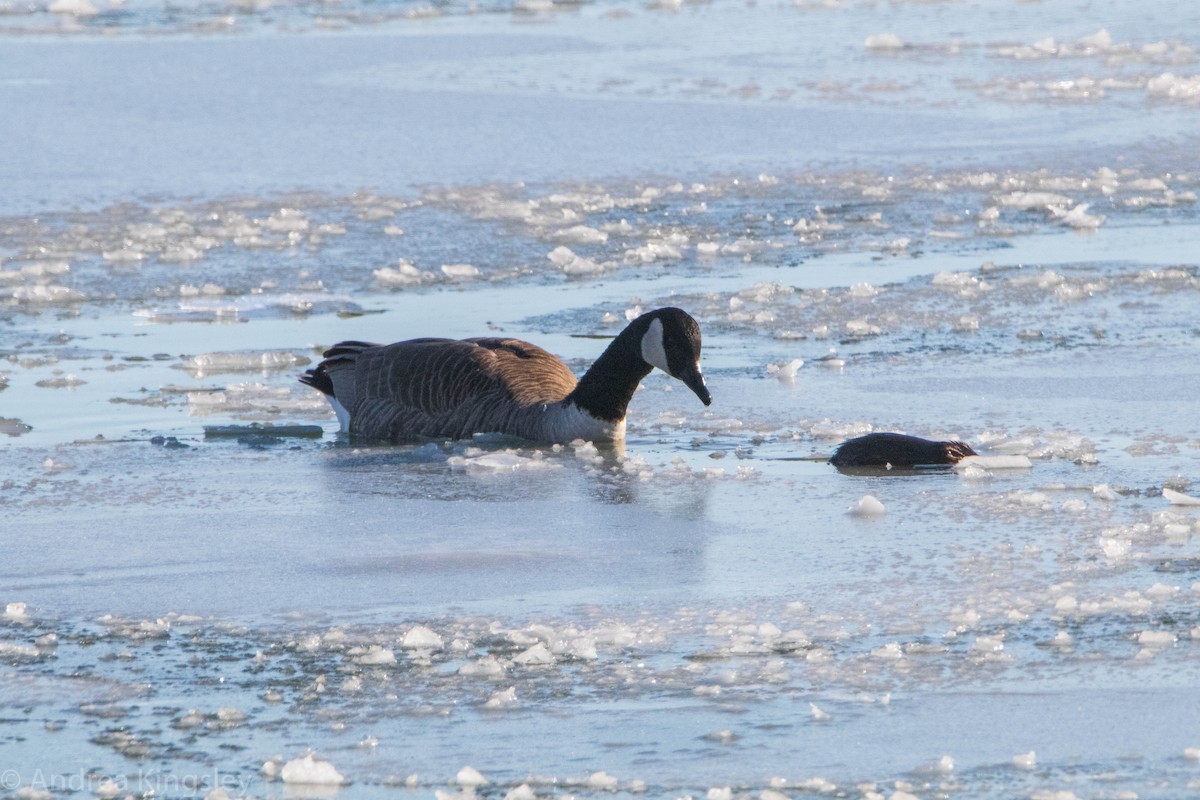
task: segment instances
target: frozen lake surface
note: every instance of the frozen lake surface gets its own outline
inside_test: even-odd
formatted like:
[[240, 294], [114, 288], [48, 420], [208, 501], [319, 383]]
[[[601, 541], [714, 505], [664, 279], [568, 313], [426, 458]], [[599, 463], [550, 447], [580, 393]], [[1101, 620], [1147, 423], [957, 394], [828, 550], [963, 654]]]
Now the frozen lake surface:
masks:
[[[1054, 2], [518, 3], [0, 2], [0, 510], [0, 797], [616, 797], [1085, 798], [1195, 797], [1200, 785], [1200, 330], [1199, 9], [1184, 3]], [[632, 316], [671, 303], [701, 321], [711, 408], [658, 372], [635, 395], [624, 445], [539, 447], [495, 438], [378, 448], [341, 441], [325, 401], [295, 379], [332, 342], [506, 333], [540, 343], [581, 372]], [[842, 474], [824, 461], [844, 438], [887, 430], [968, 441], [986, 457], [1028, 456], [1029, 468]]]

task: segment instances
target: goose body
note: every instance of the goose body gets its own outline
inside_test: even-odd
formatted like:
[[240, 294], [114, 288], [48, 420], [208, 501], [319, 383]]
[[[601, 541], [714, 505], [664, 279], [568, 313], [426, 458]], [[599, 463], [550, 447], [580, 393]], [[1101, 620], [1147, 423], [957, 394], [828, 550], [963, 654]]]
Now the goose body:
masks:
[[518, 339], [487, 337], [464, 339], [422, 338], [382, 345], [347, 340], [325, 351], [323, 361], [299, 379], [326, 394], [345, 432], [369, 440], [396, 442], [433, 438], [465, 438], [477, 433], [499, 433], [542, 442], [565, 442], [577, 439], [603, 441], [624, 438], [626, 409], [641, 380], [656, 366], [685, 383], [707, 406], [711, 401], [699, 365], [701, 343], [699, 326], [685, 311], [667, 307], [646, 313], [627, 325], [579, 381], [561, 360], [540, 347]]
[[975, 451], [967, 444], [957, 441], [933, 441], [898, 433], [881, 432], [872, 433], [845, 441], [836, 450], [829, 462], [836, 467], [883, 467], [910, 468], [924, 466], [952, 465], [966, 457], [976, 455]]

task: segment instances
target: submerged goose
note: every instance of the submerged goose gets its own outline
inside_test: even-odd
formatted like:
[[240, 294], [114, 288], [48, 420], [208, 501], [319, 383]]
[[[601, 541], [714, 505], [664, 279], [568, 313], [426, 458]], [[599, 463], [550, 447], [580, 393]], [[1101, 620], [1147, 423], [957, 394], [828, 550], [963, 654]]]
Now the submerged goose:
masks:
[[975, 451], [967, 444], [957, 441], [932, 441], [913, 436], [896, 433], [872, 433], [842, 442], [829, 461], [836, 467], [887, 467], [906, 468], [941, 465], [952, 465], [969, 456], [976, 456]]
[[642, 379], [656, 367], [685, 383], [706, 406], [712, 402], [700, 370], [701, 333], [697, 322], [681, 309], [668, 307], [649, 312], [630, 322], [579, 380], [559, 358], [529, 342], [507, 338], [474, 338], [461, 340], [423, 338], [382, 345], [351, 341], [339, 343], [324, 353], [324, 361], [300, 377], [300, 381], [326, 394], [345, 432], [368, 439], [395, 442], [431, 437], [464, 438], [477, 433], [499, 433], [542, 442], [623, 439], [627, 406]]

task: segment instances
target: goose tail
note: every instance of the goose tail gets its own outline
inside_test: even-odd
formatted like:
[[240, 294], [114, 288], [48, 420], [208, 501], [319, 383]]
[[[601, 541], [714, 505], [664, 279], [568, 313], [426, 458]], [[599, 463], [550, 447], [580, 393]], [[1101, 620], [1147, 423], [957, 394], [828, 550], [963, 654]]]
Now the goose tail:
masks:
[[330, 367], [337, 365], [352, 365], [362, 351], [377, 346], [372, 343], [357, 341], [345, 341], [334, 345], [323, 352], [323, 360], [314, 368], [307, 370], [297, 379], [302, 383], [316, 389], [331, 398], [335, 396], [335, 387], [329, 372]]
[[318, 367], [307, 370], [297, 379], [302, 383], [316, 389], [329, 397], [334, 397], [334, 387], [331, 378], [324, 370], [320, 364]]

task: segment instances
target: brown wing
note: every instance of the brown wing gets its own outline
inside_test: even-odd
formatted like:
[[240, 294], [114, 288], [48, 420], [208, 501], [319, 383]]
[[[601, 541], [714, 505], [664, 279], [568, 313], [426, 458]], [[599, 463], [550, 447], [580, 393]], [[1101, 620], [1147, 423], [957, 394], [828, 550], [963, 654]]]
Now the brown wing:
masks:
[[515, 339], [480, 338], [467, 340], [417, 339], [381, 346], [364, 347], [354, 343], [332, 348], [321, 366], [333, 382], [335, 396], [351, 414], [351, 432], [373, 439], [400, 440], [424, 436], [464, 437], [479, 432], [517, 433], [511, 426], [525, 407], [561, 401], [577, 384], [570, 370], [556, 357], [534, 345]]
[[473, 344], [487, 356], [479, 355], [478, 360], [486, 363], [489, 373], [497, 377], [512, 395], [513, 401], [522, 406], [558, 402], [567, 396], [576, 386], [577, 380], [568, 367], [557, 357], [540, 347], [518, 339], [482, 337], [463, 340]]

